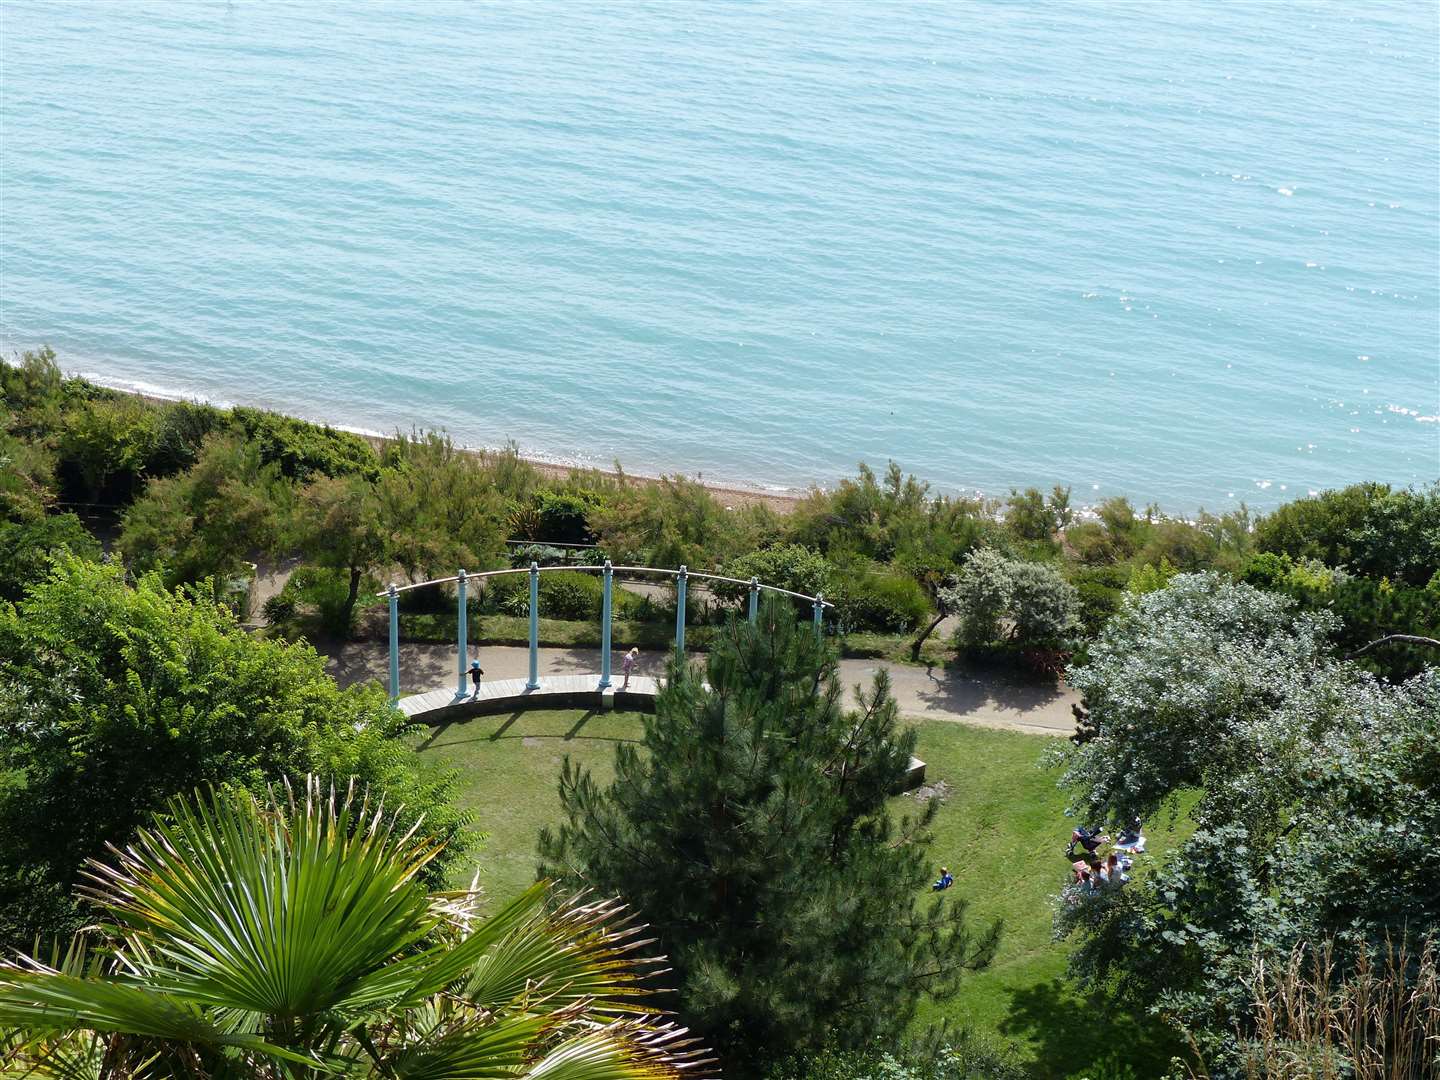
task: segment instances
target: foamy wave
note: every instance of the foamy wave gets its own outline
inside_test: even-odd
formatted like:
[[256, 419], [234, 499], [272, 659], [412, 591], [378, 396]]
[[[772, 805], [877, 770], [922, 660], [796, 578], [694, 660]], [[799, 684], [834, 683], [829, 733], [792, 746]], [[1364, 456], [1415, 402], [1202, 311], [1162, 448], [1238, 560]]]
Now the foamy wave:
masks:
[[191, 401], [204, 403], [220, 408], [233, 408], [236, 403], [222, 398], [212, 397], [200, 391], [153, 383], [136, 379], [119, 378], [101, 373], [80, 370], [72, 373], [94, 384], [111, 389], [167, 401]]

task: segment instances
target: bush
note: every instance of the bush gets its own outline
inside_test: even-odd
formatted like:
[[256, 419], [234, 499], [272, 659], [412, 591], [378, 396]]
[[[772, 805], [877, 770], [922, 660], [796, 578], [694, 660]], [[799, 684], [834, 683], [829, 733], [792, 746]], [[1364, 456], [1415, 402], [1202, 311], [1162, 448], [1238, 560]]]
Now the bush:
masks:
[[948, 609], [955, 612], [961, 621], [956, 633], [957, 646], [975, 650], [999, 643], [1012, 648], [1057, 648], [1080, 627], [1080, 597], [1076, 589], [1062, 578], [1057, 569], [1047, 564], [1008, 559], [993, 550], [983, 549], [968, 555], [953, 587], [945, 590], [944, 598]]
[[280, 595], [286, 597], [292, 606], [303, 605], [314, 610], [325, 633], [338, 638], [348, 637], [353, 629], [353, 612], [347, 613], [348, 588], [348, 573], [339, 569], [307, 565], [295, 570]]
[[306, 483], [318, 475], [337, 476], [360, 474], [373, 481], [379, 473], [377, 455], [368, 442], [360, 436], [278, 414], [250, 408], [236, 407], [231, 414], [234, 422], [243, 432], [247, 440], [256, 444], [262, 465], [276, 463], [284, 475], [300, 483]]
[[297, 613], [297, 605], [295, 597], [282, 592], [267, 599], [262, 606], [262, 611], [267, 622], [272, 625], [282, 625], [291, 622]]
[[78, 501], [123, 504], [132, 500], [142, 487], [145, 467], [154, 452], [158, 436], [158, 411], [139, 398], [127, 395], [113, 400], [87, 401], [65, 413], [57, 438], [58, 470], [63, 490]]
[[[129, 588], [122, 569], [68, 557], [16, 607], [0, 604], [0, 932], [10, 945], [30, 945], [35, 934], [69, 933], [82, 917], [67, 899], [86, 859], [101, 855], [106, 843], [122, 844], [169, 799], [207, 783], [263, 792], [267, 785], [316, 773], [342, 786], [354, 775], [420, 827], [423, 834], [444, 840], [456, 836], [464, 817], [449, 802], [450, 785], [422, 775], [407, 741], [408, 724], [374, 684], [339, 691], [315, 650], [248, 635], [208, 597], [170, 593], [151, 575]], [[464, 843], [425, 868], [423, 876], [438, 886]]]
[[207, 404], [191, 402], [177, 402], [160, 407], [153, 446], [146, 463], [146, 478], [162, 478], [186, 471], [199, 461], [201, 448], [207, 436], [226, 427], [229, 421], [224, 412]]
[[18, 601], [30, 586], [44, 578], [55, 558], [65, 553], [91, 558], [99, 558], [100, 545], [75, 515], [67, 513], [42, 517], [37, 520], [17, 523], [0, 522], [0, 600]]
[[930, 602], [923, 589], [914, 579], [894, 572], [877, 564], [863, 564], [843, 572], [833, 581], [832, 588], [836, 619], [844, 629], [898, 634], [911, 632], [930, 615]]
[[1086, 637], [1095, 637], [1118, 610], [1125, 595], [1126, 586], [1130, 575], [1123, 567], [1104, 566], [1084, 569], [1071, 573], [1070, 580], [1078, 593], [1081, 633]]
[[[566, 620], [599, 619], [603, 604], [603, 586], [599, 574], [588, 572], [549, 571], [541, 574], [539, 580], [539, 612], [543, 618]], [[517, 617], [526, 617], [529, 613], [529, 580], [526, 574], [511, 574], [489, 579], [481, 603], [482, 609]], [[616, 614], [619, 614], [621, 592], [617, 585], [615, 589]]]
[[[1294, 560], [1289, 556], [1263, 552], [1252, 557], [1241, 576], [1246, 583], [1294, 598], [1305, 611], [1331, 611], [1343, 621], [1335, 636], [1335, 650], [1343, 655], [1388, 635], [1400, 633], [1440, 639], [1440, 591], [1350, 575], [1307, 559]], [[1356, 662], [1395, 683], [1416, 675], [1428, 664], [1435, 664], [1436, 651], [1415, 645], [1392, 642], [1364, 654]]]
[[1357, 573], [1423, 587], [1440, 568], [1440, 482], [1424, 489], [1393, 490], [1386, 484], [1364, 483], [1286, 504], [1257, 522], [1256, 543], [1259, 550], [1301, 558], [1314, 558], [1330, 566], [1344, 566]]
[[579, 619], [599, 618], [602, 609], [603, 585], [597, 574], [578, 572], [551, 572], [541, 575], [539, 584], [540, 610], [545, 617], [560, 619]]
[[586, 490], [563, 490], [541, 489], [532, 496], [538, 519], [538, 531], [534, 539], [553, 543], [586, 544], [595, 542], [595, 536], [589, 525], [589, 516], [605, 502], [598, 493]]
[[[944, 1045], [937, 1049], [917, 1046], [900, 1046], [891, 1050], [871, 1049], [849, 1051], [833, 1049], [789, 1059], [767, 1073], [767, 1080], [1026, 1080], [1032, 1074], [1020, 1061], [1012, 1047], [1002, 1047], [968, 1030], [944, 1035]], [[1097, 1074], [1087, 1073], [1087, 1077], [1099, 1079]]]
[[[833, 571], [829, 562], [817, 552], [796, 544], [780, 544], [740, 556], [724, 563], [718, 572], [726, 576], [747, 580], [754, 577], [761, 583], [813, 596], [829, 589]], [[712, 592], [723, 601], [744, 603], [748, 598], [748, 586], [717, 582], [712, 584]]]

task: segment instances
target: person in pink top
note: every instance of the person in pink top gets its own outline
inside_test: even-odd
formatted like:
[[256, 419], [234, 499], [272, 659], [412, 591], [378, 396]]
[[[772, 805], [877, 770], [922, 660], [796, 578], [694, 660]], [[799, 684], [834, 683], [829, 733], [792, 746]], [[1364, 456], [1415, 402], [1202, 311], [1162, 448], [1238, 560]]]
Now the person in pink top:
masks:
[[628, 690], [630, 679], [638, 663], [639, 652], [638, 647], [633, 647], [625, 655], [622, 662], [622, 670], [624, 678], [621, 690], [623, 691]]

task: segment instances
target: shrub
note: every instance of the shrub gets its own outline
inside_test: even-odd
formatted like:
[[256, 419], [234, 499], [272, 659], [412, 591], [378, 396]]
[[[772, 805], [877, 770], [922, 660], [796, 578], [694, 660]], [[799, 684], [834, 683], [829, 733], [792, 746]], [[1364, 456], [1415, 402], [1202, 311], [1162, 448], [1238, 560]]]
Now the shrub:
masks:
[[1124, 567], [1110, 566], [1085, 568], [1071, 573], [1070, 580], [1078, 593], [1081, 633], [1088, 638], [1096, 636], [1113, 615], [1118, 611], [1124, 596], [1129, 574]]
[[1357, 573], [1376, 578], [1386, 577], [1422, 588], [1440, 568], [1440, 482], [1423, 489], [1393, 490], [1386, 484], [1362, 483], [1286, 504], [1256, 523], [1256, 543], [1259, 550], [1301, 558], [1314, 558], [1330, 566], [1344, 566]]
[[1073, 515], [1070, 505], [1070, 488], [1056, 485], [1048, 498], [1035, 488], [1026, 489], [1023, 493], [1013, 489], [1004, 516], [1006, 527], [1018, 538], [1025, 541], [1050, 541], [1056, 532], [1067, 525]]
[[1158, 564], [1144, 563], [1134, 567], [1126, 585], [1126, 592], [1137, 595], [1153, 592], [1165, 587], [1178, 572], [1177, 568], [1171, 564], [1167, 558], [1162, 557]]
[[302, 604], [311, 608], [317, 613], [321, 628], [328, 634], [338, 638], [348, 637], [353, 628], [353, 612], [348, 605], [349, 595], [348, 574], [342, 569], [308, 565], [295, 570], [280, 595], [288, 597], [292, 604]]
[[[352, 775], [379, 791], [428, 837], [455, 837], [464, 817], [449, 804], [450, 783], [424, 777], [406, 740], [408, 724], [374, 684], [339, 691], [314, 649], [251, 636], [206, 596], [171, 593], [152, 575], [129, 588], [120, 565], [104, 566], [68, 557], [16, 607], [0, 604], [0, 779], [0, 940], [29, 945], [37, 933], [69, 932], [80, 914], [67, 901], [85, 859], [101, 855], [106, 843], [125, 844], [136, 828], [170, 799], [206, 782], [263, 792], [268, 784], [316, 773], [343, 783]], [[423, 875], [437, 886], [446, 877], [445, 866], [435, 863]]]
[[151, 478], [166, 477], [189, 470], [199, 459], [202, 446], [207, 436], [226, 427], [229, 419], [221, 410], [207, 404], [192, 402], [176, 402], [160, 407], [153, 446], [146, 462], [146, 475]]
[[1056, 648], [1080, 627], [1080, 595], [1051, 565], [1008, 559], [993, 550], [985, 549], [969, 554], [953, 586], [946, 590], [945, 602], [961, 619], [956, 635], [958, 646], [974, 649], [997, 643], [1020, 647]]
[[262, 611], [267, 622], [272, 625], [279, 625], [288, 623], [293, 620], [297, 612], [297, 603], [293, 594], [287, 594], [283, 591], [268, 598], [262, 606]]
[[261, 464], [277, 463], [283, 475], [301, 483], [309, 482], [319, 474], [333, 477], [360, 473], [372, 481], [378, 473], [377, 456], [369, 443], [361, 436], [274, 413], [250, 408], [238, 407], [231, 412], [233, 421], [258, 450]]
[[912, 578], [893, 572], [876, 563], [858, 565], [842, 572], [833, 581], [832, 588], [836, 619], [844, 629], [893, 633], [910, 633], [930, 614], [930, 602], [922, 587]]
[[[754, 576], [761, 583], [813, 596], [830, 588], [833, 568], [821, 554], [796, 544], [781, 544], [748, 553], [723, 563], [719, 571], [722, 575], [747, 580]], [[716, 596], [727, 602], [744, 602], [748, 597], [747, 586], [716, 582], [711, 589]]]
[[124, 504], [133, 499], [142, 486], [145, 467], [154, 452], [158, 435], [158, 411], [137, 397], [126, 395], [112, 400], [87, 401], [65, 413], [57, 438], [58, 469], [63, 488], [80, 501]]
[[547, 617], [561, 619], [581, 619], [598, 618], [602, 608], [603, 585], [596, 574], [577, 572], [551, 572], [541, 575], [539, 584], [540, 612]]
[[563, 490], [541, 489], [532, 496], [538, 517], [538, 531], [533, 538], [554, 543], [580, 544], [593, 543], [596, 537], [589, 525], [589, 516], [605, 502], [599, 493], [586, 490]]
[[75, 515], [67, 513], [42, 517], [36, 520], [16, 523], [0, 521], [0, 600], [18, 601], [29, 586], [43, 579], [48, 572], [54, 559], [65, 553], [91, 558], [99, 558], [100, 545]]
[[[599, 619], [603, 603], [603, 585], [598, 574], [587, 572], [550, 571], [541, 574], [539, 580], [540, 614], [545, 618], [569, 620]], [[481, 606], [484, 609], [515, 617], [524, 617], [529, 615], [529, 580], [526, 574], [512, 574], [488, 579]], [[621, 591], [617, 584], [614, 594], [617, 616], [621, 606]]]

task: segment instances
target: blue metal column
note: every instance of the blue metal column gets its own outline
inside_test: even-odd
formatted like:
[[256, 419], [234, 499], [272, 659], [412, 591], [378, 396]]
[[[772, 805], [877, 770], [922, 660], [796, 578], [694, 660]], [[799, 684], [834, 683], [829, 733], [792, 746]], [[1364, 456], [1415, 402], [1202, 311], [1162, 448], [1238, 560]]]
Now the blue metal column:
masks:
[[750, 584], [749, 598], [748, 617], [749, 621], [753, 623], [757, 621], [759, 593], [760, 589], [757, 577], [752, 577]]
[[817, 638], [823, 637], [823, 593], [817, 595], [813, 602], [813, 617], [814, 627]]
[[457, 584], [458, 601], [457, 618], [458, 668], [457, 697], [464, 696], [466, 692], [466, 684], [468, 649], [467, 572], [462, 568], [458, 571]]
[[688, 572], [686, 566], [682, 564], [679, 569], [677, 576], [677, 609], [676, 632], [676, 651], [683, 655], [685, 642], [686, 602]]
[[398, 702], [400, 694], [399, 679], [399, 652], [398, 593], [396, 585], [391, 583], [388, 588], [389, 622], [389, 680], [390, 700], [392, 705]]
[[599, 689], [603, 690], [611, 686], [612, 587], [613, 571], [611, 560], [607, 559], [604, 564], [602, 574], [603, 585], [601, 641], [601, 674]]
[[529, 678], [525, 689], [534, 690], [539, 688], [538, 671], [538, 642], [539, 598], [538, 591], [539, 571], [538, 564], [532, 560], [529, 578]]

